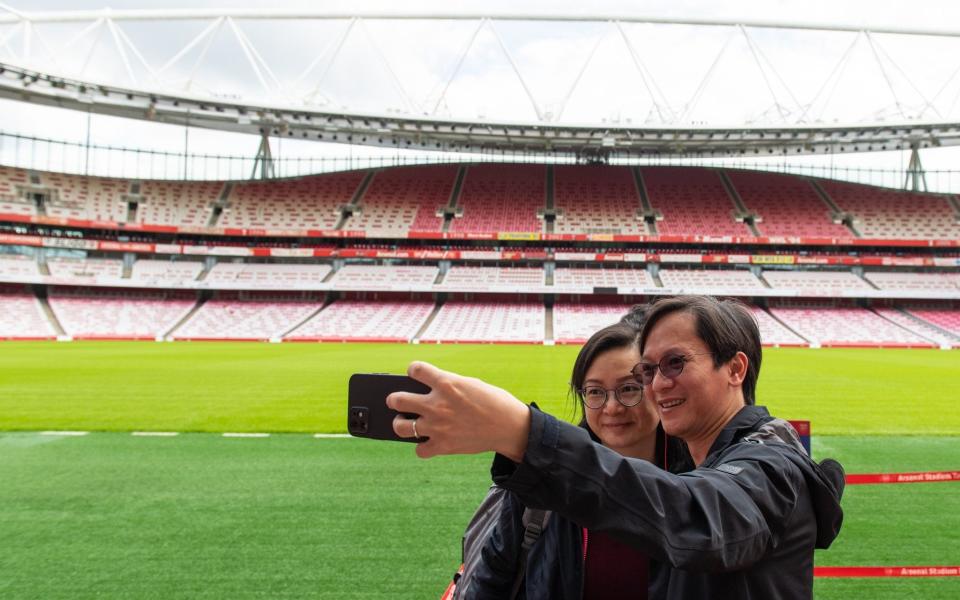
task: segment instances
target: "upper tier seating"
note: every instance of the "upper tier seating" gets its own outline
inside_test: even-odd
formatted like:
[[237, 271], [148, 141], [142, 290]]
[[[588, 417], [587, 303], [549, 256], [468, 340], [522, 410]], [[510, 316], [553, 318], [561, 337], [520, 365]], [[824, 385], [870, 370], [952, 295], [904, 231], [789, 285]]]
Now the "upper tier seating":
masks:
[[36, 215], [35, 204], [18, 193], [18, 187], [27, 187], [28, 177], [26, 170], [10, 167], [0, 166], [0, 214]]
[[937, 292], [955, 293], [960, 292], [954, 273], [939, 273], [893, 272], [868, 271], [864, 273], [865, 277], [880, 289], [885, 290]]
[[51, 276], [58, 279], [68, 280], [72, 283], [108, 283], [119, 284], [123, 274], [123, 261], [119, 259], [92, 258], [80, 259], [56, 257], [47, 259], [47, 265]]
[[567, 291], [576, 293], [583, 292], [592, 292], [594, 287], [620, 288], [622, 293], [635, 293], [627, 290], [638, 290], [646, 288], [656, 288], [656, 284], [644, 268], [568, 268], [558, 267], [554, 273], [554, 288], [556, 292]]
[[227, 294], [208, 301], [183, 325], [176, 330], [172, 337], [176, 339], [239, 339], [266, 340], [277, 338], [310, 316], [322, 306], [322, 299], [310, 300], [291, 295], [268, 298], [259, 294], [249, 299]]
[[140, 188], [141, 198], [138, 203], [136, 218], [137, 222], [144, 224], [199, 227], [208, 226], [212, 213], [212, 205], [218, 198], [224, 186], [223, 182], [190, 181], [142, 181]]
[[640, 170], [652, 209], [661, 212], [663, 219], [656, 222], [657, 233], [663, 235], [738, 236], [752, 236], [752, 232], [744, 223], [734, 221], [735, 205], [727, 192], [717, 171], [703, 168], [677, 167], [645, 167]]
[[940, 328], [934, 326], [927, 321], [913, 317], [901, 310], [893, 308], [874, 308], [874, 311], [885, 318], [894, 322], [905, 328], [915, 332], [923, 337], [931, 340], [943, 347], [960, 347], [960, 333], [953, 335], [946, 333]]
[[127, 222], [128, 202], [125, 197], [130, 188], [130, 180], [90, 177], [57, 173], [42, 173], [40, 177], [43, 185], [53, 188], [57, 191], [45, 206], [46, 214], [55, 217], [88, 220]]
[[43, 313], [39, 300], [31, 293], [22, 290], [0, 289], [0, 339], [51, 339], [56, 337], [56, 333], [49, 321]]
[[169, 330], [194, 306], [195, 300], [191, 294], [172, 295], [164, 292], [126, 291], [109, 290], [105, 291], [51, 288], [49, 292], [49, 303], [66, 333], [75, 338], [124, 338], [153, 339]]
[[452, 266], [445, 275], [442, 284], [438, 285], [438, 289], [453, 289], [465, 291], [502, 291], [511, 292], [536, 291], [541, 290], [545, 284], [545, 274], [543, 268], [533, 267], [512, 267], [508, 268], [461, 266]]
[[818, 180], [823, 189], [842, 210], [854, 215], [854, 225], [864, 238], [904, 239], [945, 239], [954, 240], [960, 238], [960, 223], [945, 197], [828, 180]]
[[351, 290], [408, 290], [413, 288], [428, 289], [432, 286], [439, 272], [439, 267], [430, 265], [345, 265], [333, 276], [329, 282], [332, 289]]
[[421, 337], [421, 342], [477, 342], [481, 343], [494, 342], [539, 343], [543, 341], [545, 332], [545, 313], [543, 305], [539, 303], [499, 302], [452, 302], [445, 303]]
[[887, 320], [873, 312], [864, 308], [771, 307], [770, 312], [792, 329], [813, 343], [823, 346], [876, 346], [899, 347], [933, 347], [932, 342]]
[[832, 223], [830, 210], [807, 179], [792, 175], [733, 170], [728, 170], [727, 174], [748, 210], [762, 219], [755, 224], [761, 236], [791, 236], [841, 238], [853, 238], [853, 233], [843, 225]]
[[556, 343], [563, 344], [583, 344], [589, 337], [602, 328], [618, 322], [630, 309], [630, 305], [624, 304], [589, 304], [562, 302], [557, 302], [553, 308], [553, 338]]
[[477, 164], [468, 166], [457, 205], [463, 209], [462, 217], [454, 218], [450, 227], [451, 232], [493, 233], [502, 232], [543, 232], [543, 223], [537, 216], [539, 210], [546, 207], [546, 167], [541, 165], [507, 164]]
[[412, 339], [429, 316], [434, 308], [433, 302], [354, 301], [350, 300], [340, 300], [328, 306], [285, 338], [289, 340], [319, 340], [336, 341], [343, 340], [366, 341], [391, 341], [406, 342]]
[[295, 179], [242, 183], [235, 184], [229, 195], [229, 208], [225, 209], [218, 223], [220, 227], [290, 229], [310, 229], [333, 230], [340, 218], [340, 207], [351, 201], [365, 175], [361, 170]]
[[199, 261], [179, 260], [139, 259], [133, 265], [131, 275], [131, 284], [140, 283], [151, 286], [162, 286], [177, 287], [193, 285], [205, 266]]
[[440, 232], [444, 218], [437, 216], [437, 210], [448, 204], [458, 172], [458, 165], [436, 165], [397, 169], [386, 169], [377, 172], [364, 194], [361, 204], [361, 214], [355, 214], [345, 223], [344, 230], [364, 230], [368, 237], [405, 237], [410, 230]]
[[253, 289], [318, 289], [333, 268], [327, 264], [306, 264], [294, 263], [290, 264], [229, 262], [218, 262], [209, 272], [203, 281], [211, 287], [222, 286], [228, 288]]
[[790, 271], [768, 270], [763, 272], [763, 277], [774, 289], [785, 290], [800, 290], [806, 295], [827, 296], [843, 296], [845, 292], [856, 291], [865, 291], [873, 289], [864, 281], [849, 271]]
[[950, 333], [960, 336], [960, 310], [954, 309], [920, 308], [908, 308], [907, 312], [944, 330]]
[[646, 225], [638, 216], [641, 204], [631, 169], [626, 167], [598, 166], [575, 166], [559, 165], [554, 168], [554, 206], [562, 212], [555, 222], [554, 232], [566, 234], [607, 234], [642, 235], [647, 233]]
[[752, 306], [751, 308], [758, 323], [762, 344], [770, 346], [807, 346], [808, 343], [791, 330], [760, 307]]
[[16, 255], [0, 254], [0, 279], [8, 281], [15, 281], [28, 280], [34, 278], [38, 278], [40, 275], [35, 257], [21, 255]]
[[660, 269], [659, 274], [663, 287], [675, 290], [679, 293], [710, 294], [750, 294], [751, 292], [765, 289], [761, 281], [750, 272], [746, 270], [673, 269]]

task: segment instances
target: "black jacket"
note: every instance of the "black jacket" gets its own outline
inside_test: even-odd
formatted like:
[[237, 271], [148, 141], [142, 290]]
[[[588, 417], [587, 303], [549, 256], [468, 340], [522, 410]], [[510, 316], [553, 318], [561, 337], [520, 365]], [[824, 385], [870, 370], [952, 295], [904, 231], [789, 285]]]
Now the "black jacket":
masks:
[[843, 487], [843, 469], [833, 460], [817, 465], [805, 454], [793, 429], [784, 421], [772, 418], [764, 407], [746, 406], [723, 429], [702, 465], [682, 475], [666, 472], [644, 461], [629, 459], [592, 441], [586, 432], [532, 408], [527, 452], [519, 466], [499, 456], [494, 465], [494, 482], [516, 493], [518, 500], [530, 507], [549, 509], [590, 530], [604, 531], [639, 550], [661, 564], [652, 564], [650, 597], [670, 599], [699, 598], [776, 600], [812, 598], [814, 548], [827, 548], [839, 532], [843, 514], [839, 502]]
[[[578, 600], [582, 597], [583, 565], [582, 526], [558, 514], [553, 514], [541, 535], [528, 553], [525, 578], [517, 598], [528, 600]], [[502, 508], [492, 534], [481, 549], [481, 562], [475, 569], [471, 585], [462, 600], [502, 600], [509, 597], [519, 566], [519, 554], [524, 534], [522, 515], [526, 507], [514, 493], [509, 493]], [[693, 464], [685, 444], [678, 439], [668, 438], [658, 429], [655, 456], [660, 466], [678, 472], [691, 469]], [[600, 442], [584, 423], [582, 427], [592, 442]], [[500, 461], [507, 460], [500, 457], [495, 460], [492, 472], [495, 476], [500, 469]]]

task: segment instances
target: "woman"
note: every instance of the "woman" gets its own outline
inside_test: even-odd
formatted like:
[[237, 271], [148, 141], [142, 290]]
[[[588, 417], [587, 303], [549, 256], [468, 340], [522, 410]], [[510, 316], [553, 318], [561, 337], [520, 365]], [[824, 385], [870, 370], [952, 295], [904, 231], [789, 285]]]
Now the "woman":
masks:
[[[640, 360], [638, 340], [645, 307], [635, 307], [621, 322], [598, 331], [583, 346], [574, 364], [570, 387], [584, 427], [594, 440], [626, 456], [643, 459], [677, 472], [690, 468], [689, 456], [681, 441], [667, 439], [660, 427], [655, 407], [643, 399], [642, 388], [630, 371]], [[592, 533], [557, 515], [552, 516], [526, 558], [525, 575], [516, 597], [529, 600], [542, 599], [646, 598], [649, 573], [648, 558], [605, 534]], [[521, 546], [525, 532], [522, 517], [525, 508], [511, 492], [507, 497], [495, 528], [481, 551], [481, 561], [467, 581], [461, 582], [463, 599], [510, 598], [521, 567]]]

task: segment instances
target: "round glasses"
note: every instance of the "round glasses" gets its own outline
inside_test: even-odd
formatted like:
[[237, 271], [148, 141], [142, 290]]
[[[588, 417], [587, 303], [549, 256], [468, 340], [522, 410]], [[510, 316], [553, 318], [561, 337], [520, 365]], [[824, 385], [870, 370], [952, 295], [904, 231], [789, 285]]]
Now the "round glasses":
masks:
[[642, 386], [635, 382], [629, 382], [621, 385], [611, 390], [606, 389], [600, 386], [586, 386], [578, 391], [584, 403], [587, 408], [598, 410], [603, 408], [609, 397], [609, 392], [613, 392], [616, 400], [623, 406], [628, 408], [638, 405], [643, 399], [643, 390]]
[[671, 380], [679, 377], [683, 370], [686, 363], [691, 361], [691, 357], [702, 355], [710, 355], [713, 353], [708, 352], [704, 353], [694, 353], [686, 355], [678, 354], [669, 354], [662, 357], [660, 361], [656, 363], [650, 362], [641, 362], [635, 365], [632, 370], [633, 375], [644, 385], [652, 385], [658, 368], [663, 377]]

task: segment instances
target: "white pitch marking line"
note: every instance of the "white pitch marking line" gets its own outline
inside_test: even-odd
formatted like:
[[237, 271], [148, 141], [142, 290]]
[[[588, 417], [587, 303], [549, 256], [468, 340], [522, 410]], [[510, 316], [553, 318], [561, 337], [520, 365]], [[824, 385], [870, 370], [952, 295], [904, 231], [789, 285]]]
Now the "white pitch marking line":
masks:
[[228, 432], [222, 434], [223, 437], [246, 438], [266, 438], [271, 435], [268, 433], [238, 433]]
[[318, 433], [313, 435], [314, 438], [322, 439], [333, 438], [348, 438], [353, 437], [348, 434], [340, 433], [327, 434], [325, 433]]
[[148, 431], [135, 431], [131, 433], [132, 436], [145, 437], [173, 437], [179, 435], [179, 432]]
[[89, 431], [41, 431], [39, 435], [58, 436], [72, 436], [77, 437], [89, 435]]

